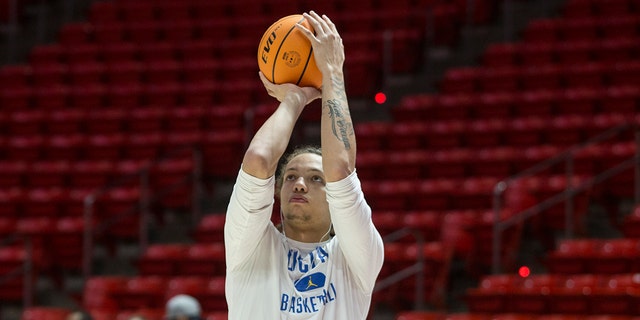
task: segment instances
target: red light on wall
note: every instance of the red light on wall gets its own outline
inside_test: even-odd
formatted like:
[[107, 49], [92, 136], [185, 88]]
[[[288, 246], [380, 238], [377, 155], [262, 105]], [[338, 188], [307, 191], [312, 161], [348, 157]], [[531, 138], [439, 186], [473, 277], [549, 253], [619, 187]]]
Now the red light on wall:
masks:
[[381, 104], [385, 103], [386, 101], [386, 95], [384, 93], [380, 92], [376, 93], [374, 98], [376, 103]]
[[524, 278], [528, 277], [530, 275], [530, 271], [529, 267], [525, 266], [521, 266], [518, 271], [519, 275]]

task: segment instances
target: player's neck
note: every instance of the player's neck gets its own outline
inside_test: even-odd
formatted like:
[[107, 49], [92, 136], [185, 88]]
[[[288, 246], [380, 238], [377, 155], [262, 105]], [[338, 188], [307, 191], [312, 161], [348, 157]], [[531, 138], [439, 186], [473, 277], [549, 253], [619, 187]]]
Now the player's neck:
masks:
[[316, 243], [325, 241], [330, 239], [331, 236], [325, 231], [327, 230], [322, 231], [316, 230], [297, 230], [294, 228], [290, 228], [285, 225], [285, 234], [287, 238], [300, 242], [307, 243]]

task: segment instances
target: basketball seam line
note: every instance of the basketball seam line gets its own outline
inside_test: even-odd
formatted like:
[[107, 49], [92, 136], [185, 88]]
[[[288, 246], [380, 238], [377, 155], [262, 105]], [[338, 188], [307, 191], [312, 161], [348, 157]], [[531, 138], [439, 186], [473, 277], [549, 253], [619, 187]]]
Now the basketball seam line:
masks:
[[310, 51], [303, 69], [300, 75], [300, 77], [297, 82], [296, 85], [299, 85], [303, 78], [313, 53], [313, 49], [310, 45]]
[[275, 72], [276, 64], [278, 61], [279, 53], [282, 47], [290, 33], [295, 29], [295, 25], [290, 28], [290, 29], [286, 34], [280, 43], [280, 44], [276, 53], [274, 62], [272, 68], [272, 80], [275, 84], [276, 81], [275, 76]]

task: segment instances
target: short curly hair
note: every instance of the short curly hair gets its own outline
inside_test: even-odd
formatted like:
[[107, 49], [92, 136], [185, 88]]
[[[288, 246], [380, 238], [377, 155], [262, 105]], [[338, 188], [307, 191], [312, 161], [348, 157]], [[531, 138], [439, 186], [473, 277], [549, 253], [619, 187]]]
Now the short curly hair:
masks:
[[279, 192], [282, 186], [284, 177], [284, 171], [288, 163], [294, 158], [299, 155], [309, 153], [318, 155], [322, 157], [322, 151], [320, 147], [316, 145], [303, 145], [295, 148], [291, 151], [286, 154], [280, 159], [276, 173], [276, 185], [277, 191], [276, 193], [279, 197]]

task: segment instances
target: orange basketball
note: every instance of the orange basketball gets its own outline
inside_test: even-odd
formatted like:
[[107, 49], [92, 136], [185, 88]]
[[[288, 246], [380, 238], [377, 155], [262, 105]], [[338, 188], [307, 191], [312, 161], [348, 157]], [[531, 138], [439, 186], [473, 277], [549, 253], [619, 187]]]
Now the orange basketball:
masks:
[[301, 14], [297, 14], [284, 17], [280, 19], [269, 27], [264, 34], [260, 42], [257, 57], [259, 68], [268, 80], [276, 84], [289, 83], [293, 83], [303, 87], [311, 87], [320, 88], [322, 84], [322, 75], [316, 65], [311, 44], [304, 34], [295, 27], [295, 24], [299, 22], [308, 29], [313, 31], [312, 27]]

